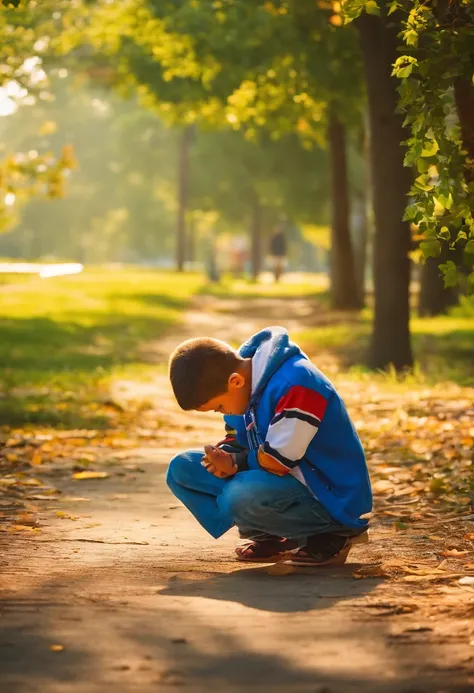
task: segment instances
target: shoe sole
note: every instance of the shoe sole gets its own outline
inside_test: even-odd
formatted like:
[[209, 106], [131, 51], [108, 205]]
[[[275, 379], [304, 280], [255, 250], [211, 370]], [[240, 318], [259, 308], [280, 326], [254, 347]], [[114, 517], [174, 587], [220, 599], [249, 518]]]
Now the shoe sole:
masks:
[[276, 554], [272, 556], [268, 557], [255, 558], [253, 557], [248, 558], [244, 556], [240, 556], [237, 552], [236, 559], [241, 562], [258, 563], [273, 563], [280, 562], [286, 557], [291, 555], [291, 552], [287, 551], [287, 552]]
[[359, 544], [368, 543], [370, 540], [368, 531], [364, 532], [364, 533], [348, 539], [348, 544], [334, 557], [323, 562], [312, 561], [311, 559], [299, 558], [295, 556], [286, 560], [280, 561], [282, 564], [290, 566], [311, 567], [339, 566], [345, 564], [351, 549], [354, 545]]

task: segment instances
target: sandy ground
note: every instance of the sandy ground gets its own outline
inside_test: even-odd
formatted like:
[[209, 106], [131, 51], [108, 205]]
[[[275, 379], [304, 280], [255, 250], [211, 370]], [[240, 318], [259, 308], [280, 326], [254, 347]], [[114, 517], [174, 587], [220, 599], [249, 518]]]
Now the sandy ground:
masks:
[[[165, 379], [148, 396], [158, 398], [161, 414], [168, 413], [158, 447], [136, 448], [104, 466], [108, 479], [73, 481], [66, 460], [60, 468], [45, 469], [62, 493], [56, 500], [40, 500], [39, 531], [0, 534], [2, 591], [0, 645], [0, 693], [119, 693], [181, 690], [192, 692], [276, 691], [287, 693], [433, 693], [474, 691], [474, 591], [451, 584], [410, 583], [388, 578], [354, 579], [353, 573], [359, 566], [398, 552], [393, 537], [375, 522], [371, 544], [355, 547], [346, 566], [303, 575], [271, 576], [264, 566], [244, 566], [232, 558], [237, 539], [234, 529], [219, 541], [211, 540], [169, 492], [164, 481], [166, 466], [179, 441], [188, 448], [220, 436], [220, 419], [177, 412]], [[146, 345], [159, 361], [181, 338], [209, 330], [225, 339], [239, 339], [272, 320], [270, 315], [240, 322], [218, 315], [220, 329], [205, 311], [191, 311], [185, 326], [158, 345]], [[117, 386], [125, 400], [134, 388], [130, 382]], [[416, 534], [402, 540], [416, 544]]]

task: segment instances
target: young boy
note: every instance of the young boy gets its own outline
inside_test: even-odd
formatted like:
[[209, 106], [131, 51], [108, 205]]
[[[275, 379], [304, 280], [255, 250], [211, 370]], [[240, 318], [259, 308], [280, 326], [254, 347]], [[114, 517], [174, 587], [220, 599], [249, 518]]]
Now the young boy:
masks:
[[282, 327], [269, 327], [254, 335], [236, 351], [228, 344], [212, 338], [191, 339], [181, 344], [170, 357], [169, 376], [177, 402], [183, 410], [216, 411], [224, 415], [227, 437], [216, 446], [206, 445], [203, 451], [188, 451], [173, 457], [168, 470], [167, 482], [171, 490], [215, 539], [236, 524], [242, 537], [251, 540], [247, 545], [236, 549], [238, 560], [272, 562], [291, 556], [292, 564], [316, 566], [344, 563], [355, 537], [365, 532], [368, 522], [360, 517], [371, 511], [372, 501], [369, 477], [362, 446], [344, 405], [333, 385], [309, 360]]

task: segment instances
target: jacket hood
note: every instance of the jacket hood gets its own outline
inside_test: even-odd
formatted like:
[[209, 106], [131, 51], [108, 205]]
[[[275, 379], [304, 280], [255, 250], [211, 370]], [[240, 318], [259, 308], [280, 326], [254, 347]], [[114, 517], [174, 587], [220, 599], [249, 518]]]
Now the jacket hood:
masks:
[[264, 329], [254, 335], [239, 348], [239, 354], [244, 358], [252, 358], [252, 382], [251, 405], [255, 403], [271, 378], [276, 372], [289, 358], [302, 353], [299, 347], [290, 340], [287, 330], [280, 326], [272, 326]]

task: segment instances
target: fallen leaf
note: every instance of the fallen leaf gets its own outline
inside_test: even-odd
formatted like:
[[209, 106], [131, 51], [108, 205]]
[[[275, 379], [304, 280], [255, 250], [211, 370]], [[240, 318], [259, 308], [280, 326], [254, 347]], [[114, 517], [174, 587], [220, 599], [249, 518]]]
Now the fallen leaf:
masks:
[[458, 582], [461, 585], [469, 585], [474, 586], [474, 577], [472, 576], [466, 576], [459, 579]]
[[53, 644], [50, 646], [50, 650], [56, 652], [60, 652], [64, 650], [65, 649], [63, 645], [59, 644]]
[[384, 479], [377, 479], [372, 485], [372, 490], [375, 495], [382, 495], [389, 492], [393, 490], [393, 484], [391, 481]]
[[36, 531], [37, 528], [28, 525], [14, 524], [9, 530], [10, 532], [29, 531]]
[[465, 577], [463, 573], [456, 573], [438, 572], [440, 573], [435, 573], [423, 575], [408, 575], [403, 578], [402, 577], [403, 581], [411, 582], [415, 582], [434, 581], [439, 580], [452, 579], [461, 577]]
[[381, 564], [372, 564], [360, 568], [353, 573], [353, 578], [358, 579], [372, 577], [388, 577], [388, 575]]
[[58, 499], [62, 502], [68, 502], [72, 503], [77, 502], [90, 502], [90, 499], [86, 497], [72, 496], [65, 496]]
[[28, 478], [26, 479], [22, 479], [20, 483], [23, 485], [30, 486], [43, 486], [43, 482], [38, 479], [34, 478]]
[[462, 550], [452, 549], [443, 552], [442, 551], [440, 555], [447, 557], [460, 557], [469, 554], [469, 551], [465, 550]]
[[23, 513], [17, 517], [18, 525], [23, 525], [32, 527], [37, 526], [38, 522], [35, 516], [31, 514], [27, 513]]
[[465, 535], [464, 534], [464, 539], [470, 541], [474, 541], [474, 533], [469, 533]]
[[50, 495], [42, 494], [37, 494], [30, 497], [34, 500], [45, 500], [50, 501], [55, 499], [51, 499]]
[[76, 516], [71, 515], [62, 511], [56, 511], [56, 516], [61, 519], [65, 519], [76, 520], [79, 518]]
[[106, 472], [82, 471], [74, 473], [72, 478], [75, 480], [101, 479], [109, 477], [109, 474]]
[[40, 466], [43, 460], [43, 457], [39, 450], [35, 450], [35, 451], [31, 460], [31, 465], [34, 466]]

